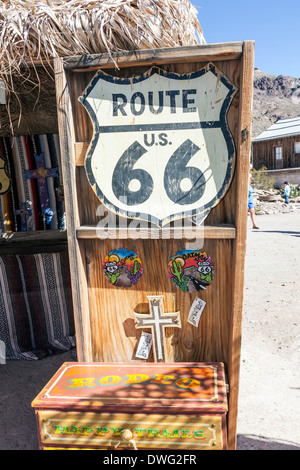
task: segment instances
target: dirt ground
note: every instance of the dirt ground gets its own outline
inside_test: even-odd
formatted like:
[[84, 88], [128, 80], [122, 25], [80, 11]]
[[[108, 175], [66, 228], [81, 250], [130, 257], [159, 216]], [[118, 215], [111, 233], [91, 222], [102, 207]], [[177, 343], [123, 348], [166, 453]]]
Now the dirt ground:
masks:
[[300, 386], [299, 366], [300, 362], [300, 324], [299, 320], [300, 306], [300, 265], [299, 261], [300, 247], [300, 209], [292, 213], [280, 213], [273, 215], [262, 215], [255, 218], [261, 230], [251, 230], [250, 219], [248, 222], [243, 321], [240, 385], [237, 448], [241, 449], [300, 450], [299, 408]]
[[[300, 265], [299, 261], [300, 245], [300, 210], [289, 214], [263, 215], [256, 218], [261, 230], [252, 230], [248, 219], [247, 244], [243, 324], [237, 446], [237, 450], [300, 450], [299, 404], [300, 387], [299, 366], [300, 332], [299, 319]], [[37, 450], [38, 445], [34, 413], [31, 407], [31, 402], [64, 361], [73, 361], [71, 353], [55, 355], [36, 362], [10, 361], [0, 367], [0, 450]]]

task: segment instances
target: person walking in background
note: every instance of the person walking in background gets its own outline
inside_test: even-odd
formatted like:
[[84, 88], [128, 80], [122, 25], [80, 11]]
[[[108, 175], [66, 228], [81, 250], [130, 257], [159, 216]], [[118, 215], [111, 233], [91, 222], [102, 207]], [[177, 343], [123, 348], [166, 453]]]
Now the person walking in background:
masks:
[[285, 203], [288, 204], [289, 204], [290, 188], [289, 184], [288, 182], [284, 182], [284, 193]]
[[252, 178], [251, 173], [249, 176], [249, 183], [248, 202], [248, 211], [250, 214], [253, 229], [258, 229], [260, 228], [256, 225], [255, 218], [255, 212], [253, 196], [253, 187], [251, 186]]

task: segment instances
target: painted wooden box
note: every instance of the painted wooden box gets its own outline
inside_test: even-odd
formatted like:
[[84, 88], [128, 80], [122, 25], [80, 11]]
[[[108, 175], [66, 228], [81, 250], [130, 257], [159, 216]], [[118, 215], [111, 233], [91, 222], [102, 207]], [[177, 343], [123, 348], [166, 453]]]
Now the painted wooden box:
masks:
[[227, 449], [226, 428], [227, 400], [224, 367], [223, 363], [177, 363], [159, 364], [81, 363], [64, 363], [32, 403], [36, 415], [40, 449], [123, 449], [214, 450]]

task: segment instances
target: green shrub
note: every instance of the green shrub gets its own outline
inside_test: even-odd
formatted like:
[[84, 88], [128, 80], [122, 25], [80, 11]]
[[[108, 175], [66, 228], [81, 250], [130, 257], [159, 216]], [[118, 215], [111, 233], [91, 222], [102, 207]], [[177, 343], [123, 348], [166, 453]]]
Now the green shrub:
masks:
[[262, 169], [257, 170], [253, 169], [252, 172], [252, 184], [256, 189], [267, 190], [274, 189], [275, 177], [269, 176], [266, 172], [267, 168], [265, 167], [260, 168]]

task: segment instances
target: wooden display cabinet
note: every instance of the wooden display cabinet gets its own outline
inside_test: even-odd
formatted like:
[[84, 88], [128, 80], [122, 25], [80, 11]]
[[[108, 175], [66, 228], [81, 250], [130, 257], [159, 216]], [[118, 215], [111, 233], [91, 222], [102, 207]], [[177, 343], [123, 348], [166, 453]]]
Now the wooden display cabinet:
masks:
[[[224, 363], [229, 387], [227, 425], [228, 449], [235, 449], [238, 399], [244, 275], [247, 221], [247, 203], [250, 161], [253, 80], [254, 66], [254, 42], [248, 41], [243, 43], [214, 44], [190, 47], [138, 51], [61, 59], [55, 59], [54, 63], [66, 209], [68, 246], [71, 271], [78, 358], [80, 362], [123, 363], [124, 370], [140, 360], [136, 359], [135, 352], [140, 332], [135, 328], [134, 313], [148, 313], [147, 296], [163, 296], [164, 311], [169, 312], [180, 312], [181, 328], [165, 328], [165, 363], [183, 363]], [[99, 130], [88, 113], [87, 98], [89, 89], [96, 80], [95, 74], [108, 74], [112, 83], [131, 83], [148, 72], [154, 66], [162, 70], [161, 75], [176, 74], [186, 78], [202, 70], [213, 70], [218, 86], [219, 80], [231, 85], [233, 91], [225, 118], [226, 134], [232, 144], [230, 177], [226, 182], [226, 188], [212, 206], [203, 226], [191, 227], [194, 238], [203, 237], [203, 248], [214, 261], [215, 277], [210, 287], [201, 292], [201, 299], [207, 303], [198, 327], [192, 327], [188, 321], [188, 313], [197, 294], [190, 294], [174, 287], [168, 276], [168, 263], [172, 256], [188, 247], [190, 233], [181, 234], [175, 223], [168, 227], [162, 225], [157, 228], [132, 229], [132, 219], [123, 217], [121, 211], [117, 215], [117, 225], [113, 228], [99, 227], [103, 206], [97, 185], [92, 185], [87, 161]], [[123, 248], [137, 252], [143, 263], [143, 275], [138, 283], [130, 288], [118, 288], [107, 281], [102, 270], [104, 260], [110, 252]], [[183, 103], [186, 110], [193, 105], [193, 96], [189, 86], [190, 94]], [[110, 143], [115, 145], [107, 164], [115, 158], [115, 148], [116, 135], [112, 135]], [[225, 438], [216, 442], [219, 447], [225, 448]], [[154, 367], [151, 355], [146, 367]], [[209, 100], [206, 104], [211, 111], [214, 107]], [[110, 213], [110, 206], [103, 205], [106, 213]], [[222, 409], [222, 426], [226, 409]], [[211, 121], [206, 121], [205, 126], [209, 127]]]

